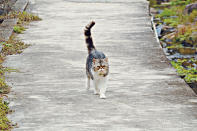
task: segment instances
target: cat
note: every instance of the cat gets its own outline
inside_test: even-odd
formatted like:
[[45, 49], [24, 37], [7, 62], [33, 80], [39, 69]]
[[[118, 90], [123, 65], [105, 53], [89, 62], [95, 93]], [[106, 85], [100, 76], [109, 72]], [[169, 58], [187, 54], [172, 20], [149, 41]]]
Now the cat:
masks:
[[94, 94], [96, 95], [100, 95], [101, 100], [106, 98], [105, 94], [107, 87], [107, 78], [109, 71], [109, 66], [108, 59], [105, 55], [105, 54], [99, 51], [97, 51], [93, 43], [93, 41], [91, 35], [91, 29], [95, 24], [94, 20], [85, 27], [84, 33], [85, 37], [85, 41], [87, 45], [88, 51], [88, 56], [86, 62], [86, 66], [87, 84], [87, 91], [90, 87], [90, 83], [91, 79], [94, 86]]

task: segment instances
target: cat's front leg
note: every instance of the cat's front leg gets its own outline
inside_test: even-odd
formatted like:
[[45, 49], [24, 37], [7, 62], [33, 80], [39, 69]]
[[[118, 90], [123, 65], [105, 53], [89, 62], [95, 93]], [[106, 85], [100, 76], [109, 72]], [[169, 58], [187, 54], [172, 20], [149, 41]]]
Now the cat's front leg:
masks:
[[105, 93], [106, 91], [106, 86], [105, 86], [101, 88], [100, 91], [100, 98], [102, 99], [106, 99]]
[[100, 97], [101, 99], [105, 99], [106, 98], [105, 94], [107, 87], [107, 78], [106, 77], [101, 81], [100, 86]]
[[98, 82], [95, 80], [93, 80], [94, 89], [94, 93], [95, 95], [99, 95], [100, 93], [98, 86]]

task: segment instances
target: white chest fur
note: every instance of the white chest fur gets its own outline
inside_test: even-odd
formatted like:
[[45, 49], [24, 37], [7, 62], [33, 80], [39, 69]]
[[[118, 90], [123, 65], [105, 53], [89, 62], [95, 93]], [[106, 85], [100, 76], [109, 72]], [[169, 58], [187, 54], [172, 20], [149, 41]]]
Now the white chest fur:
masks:
[[[97, 72], [92, 71], [93, 73], [94, 80], [92, 80], [92, 83], [94, 87], [94, 94], [96, 95], [100, 95], [101, 100], [102, 99], [105, 99], [106, 98], [105, 94], [107, 87], [107, 76], [104, 77], [99, 75]], [[87, 86], [89, 89], [90, 85], [90, 80], [88, 80]]]

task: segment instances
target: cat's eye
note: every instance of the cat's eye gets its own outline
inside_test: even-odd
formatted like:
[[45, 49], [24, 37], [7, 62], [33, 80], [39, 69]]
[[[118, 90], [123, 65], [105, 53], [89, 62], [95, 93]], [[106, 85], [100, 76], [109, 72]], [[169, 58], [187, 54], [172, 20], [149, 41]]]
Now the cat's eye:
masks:
[[105, 69], [104, 68], [107, 66], [103, 65], [105, 66], [101, 66], [101, 68]]

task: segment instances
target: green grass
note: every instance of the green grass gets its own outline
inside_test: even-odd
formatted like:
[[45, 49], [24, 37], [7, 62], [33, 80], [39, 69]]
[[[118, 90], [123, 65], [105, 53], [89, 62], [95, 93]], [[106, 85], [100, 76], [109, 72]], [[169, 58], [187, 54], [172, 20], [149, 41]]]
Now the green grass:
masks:
[[151, 3], [149, 3], [151, 7], [156, 6], [154, 5], [158, 5], [157, 4], [156, 0], [147, 0]]
[[175, 44], [168, 46], [165, 48], [172, 49], [177, 49], [182, 48], [184, 47], [180, 44]]
[[173, 27], [177, 27], [179, 23], [179, 22], [178, 18], [168, 18], [164, 19], [164, 22], [167, 23], [165, 24]]
[[4, 16], [0, 16], [1, 19], [8, 19], [19, 18], [18, 24], [28, 24], [30, 22], [35, 21], [39, 21], [42, 19], [38, 16], [30, 13], [28, 13], [24, 11], [25, 12], [10, 12], [8, 15]]
[[195, 82], [196, 84], [197, 80], [197, 75], [195, 74], [188, 74], [188, 76], [187, 74], [185, 78], [184, 78], [187, 83], [194, 83]]
[[186, 5], [191, 3], [193, 1], [189, 0], [173, 0], [170, 2], [171, 6], [177, 6], [180, 5], [178, 6], [182, 5]]
[[0, 94], [5, 94], [9, 93], [10, 89], [9, 87], [5, 82], [5, 77], [4, 76], [7, 71], [8, 73], [8, 69], [2, 66], [0, 66]]
[[[170, 5], [173, 6], [180, 6], [185, 5], [196, 2], [196, 0], [170, 0]], [[162, 4], [157, 4], [157, 1], [155, 0], [146, 0], [150, 2], [150, 6], [153, 7], [160, 7], [158, 6]]]
[[39, 21], [42, 19], [38, 16], [30, 13], [28, 13], [24, 11], [25, 12], [19, 13], [18, 14], [19, 21], [17, 22], [20, 24], [26, 24], [33, 21]]
[[[185, 81], [188, 83], [192, 83], [197, 82], [197, 68], [196, 70], [193, 66], [193, 63], [196, 63], [197, 65], [197, 60], [196, 60], [192, 58], [190, 59], [178, 59], [177, 62], [173, 61], [171, 61], [172, 66], [176, 69], [178, 74], [181, 76], [183, 76]], [[187, 67], [187, 69], [184, 68], [183, 65]]]
[[0, 130], [3, 131], [9, 131], [11, 128], [11, 123], [6, 116], [7, 113], [9, 112], [8, 103], [4, 102], [2, 98], [0, 98]]
[[18, 39], [13, 35], [14, 36], [11, 36], [9, 40], [5, 42], [3, 42], [3, 45], [2, 54], [5, 56], [9, 55], [18, 54], [22, 53], [23, 50], [29, 46], [31, 45], [26, 44]]
[[162, 18], [166, 18], [172, 16], [176, 16], [177, 14], [176, 10], [172, 9], [174, 8], [171, 9], [165, 8], [161, 14], [157, 15], [157, 17]]
[[19, 34], [23, 33], [24, 30], [25, 32], [25, 28], [21, 26], [14, 26], [13, 29], [14, 32]]

